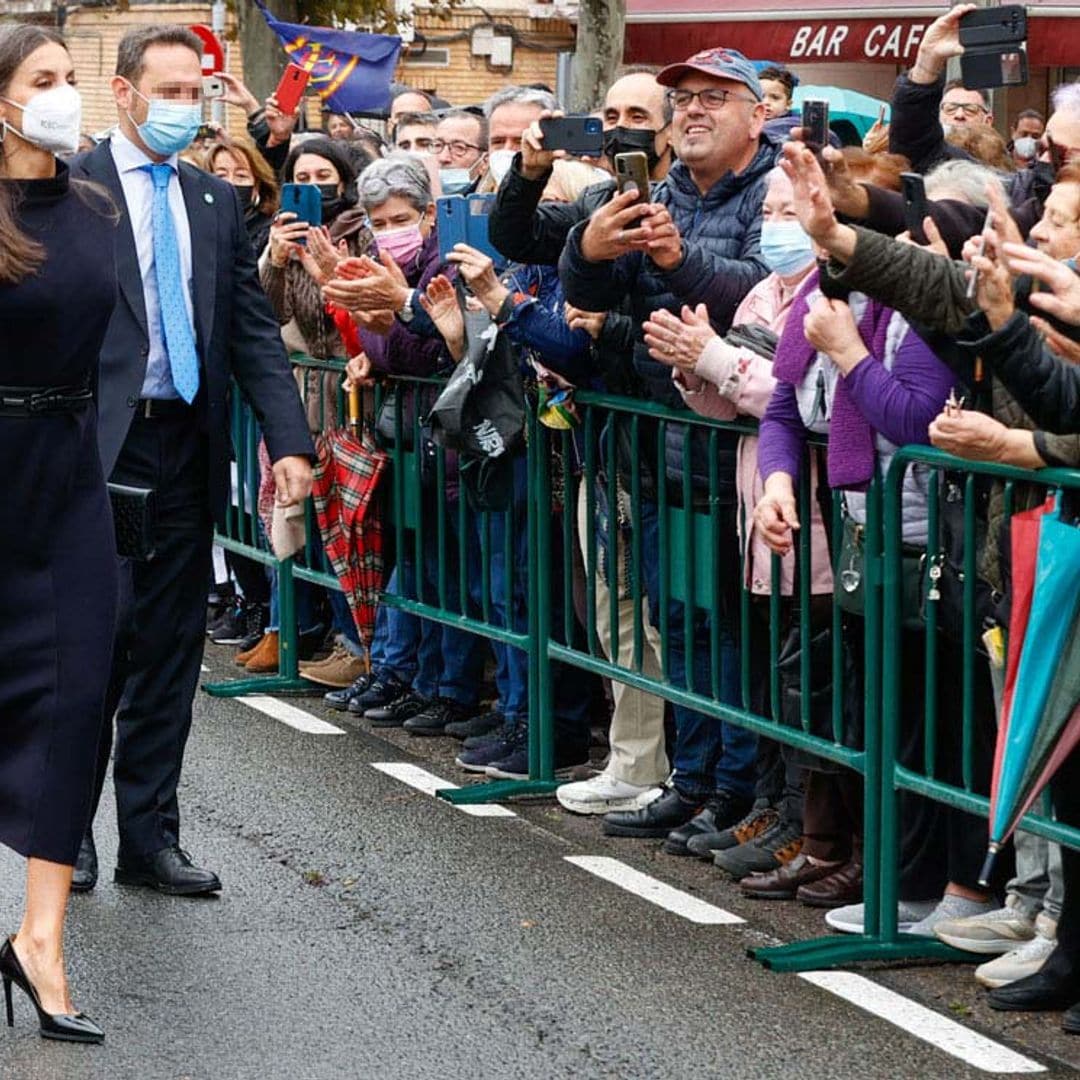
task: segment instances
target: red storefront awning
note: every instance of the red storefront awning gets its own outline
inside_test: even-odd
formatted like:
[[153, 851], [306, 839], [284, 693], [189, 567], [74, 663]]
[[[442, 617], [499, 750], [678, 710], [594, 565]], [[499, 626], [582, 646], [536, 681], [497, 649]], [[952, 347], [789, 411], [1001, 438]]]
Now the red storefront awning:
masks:
[[[628, 0], [625, 62], [663, 64], [681, 60], [706, 47], [722, 45], [735, 48], [752, 58], [787, 63], [880, 63], [903, 66], [912, 62], [926, 28], [944, 9], [902, 0], [881, 8], [869, 8], [856, 0], [832, 0], [827, 9], [793, 1], [780, 5], [743, 0]], [[1080, 8], [1045, 4], [1028, 6], [1029, 22], [1028, 58], [1031, 66], [1080, 66]]]

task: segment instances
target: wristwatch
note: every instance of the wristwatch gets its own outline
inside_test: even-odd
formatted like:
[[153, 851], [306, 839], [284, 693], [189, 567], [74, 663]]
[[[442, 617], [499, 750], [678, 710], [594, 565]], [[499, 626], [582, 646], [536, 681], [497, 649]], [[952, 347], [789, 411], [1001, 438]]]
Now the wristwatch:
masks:
[[402, 323], [407, 324], [411, 323], [415, 314], [413, 305], [415, 298], [415, 289], [410, 289], [406, 299], [400, 310], [396, 313], [397, 317]]

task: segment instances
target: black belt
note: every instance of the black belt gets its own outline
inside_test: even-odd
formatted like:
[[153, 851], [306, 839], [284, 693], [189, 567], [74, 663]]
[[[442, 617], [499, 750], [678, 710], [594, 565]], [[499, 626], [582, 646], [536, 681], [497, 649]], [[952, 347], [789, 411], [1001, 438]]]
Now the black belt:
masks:
[[93, 402], [93, 394], [88, 385], [78, 386], [44, 387], [22, 387], [0, 386], [0, 416], [24, 417], [74, 412], [86, 407]]
[[193, 407], [179, 398], [173, 399], [140, 399], [134, 414], [136, 418], [149, 420], [187, 417], [193, 414]]

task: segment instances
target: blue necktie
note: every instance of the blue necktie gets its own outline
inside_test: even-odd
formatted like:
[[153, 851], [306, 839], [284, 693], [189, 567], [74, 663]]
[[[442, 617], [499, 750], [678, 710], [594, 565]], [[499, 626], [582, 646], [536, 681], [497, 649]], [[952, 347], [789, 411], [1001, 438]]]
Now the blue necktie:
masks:
[[173, 171], [170, 165], [162, 163], [143, 166], [150, 172], [154, 187], [152, 210], [153, 253], [161, 319], [173, 385], [181, 398], [189, 404], [194, 400], [199, 388], [199, 369], [197, 352], [184, 296], [179, 249], [168, 199], [168, 187]]

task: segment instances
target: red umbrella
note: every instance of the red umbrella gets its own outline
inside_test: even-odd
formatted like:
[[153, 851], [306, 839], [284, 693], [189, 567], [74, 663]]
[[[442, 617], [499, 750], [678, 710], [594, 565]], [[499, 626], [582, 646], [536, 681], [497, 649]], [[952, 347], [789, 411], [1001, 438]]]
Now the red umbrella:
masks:
[[370, 509], [373, 495], [388, 459], [386, 454], [376, 448], [370, 432], [356, 433], [355, 395], [350, 395], [350, 426], [318, 436], [316, 443], [318, 460], [314, 470], [313, 495], [318, 523], [326, 555], [342, 588], [363, 644], [369, 646], [374, 629], [375, 616], [383, 581], [383, 548], [382, 525], [377, 514]]

